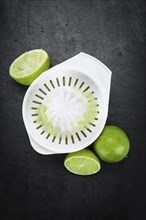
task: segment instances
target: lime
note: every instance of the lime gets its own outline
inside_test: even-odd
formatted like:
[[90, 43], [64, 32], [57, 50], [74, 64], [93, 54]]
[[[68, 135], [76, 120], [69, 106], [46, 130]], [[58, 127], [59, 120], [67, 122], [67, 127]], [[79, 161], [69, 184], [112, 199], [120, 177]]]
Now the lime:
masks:
[[66, 157], [64, 162], [64, 166], [71, 172], [75, 174], [82, 175], [89, 175], [97, 173], [100, 169], [100, 162], [96, 155], [90, 150], [88, 149], [84, 149], [77, 152], [69, 153]]
[[111, 163], [119, 162], [120, 161], [124, 159], [128, 153], [130, 148], [130, 143], [128, 138], [125, 132], [120, 128], [115, 126], [109, 125], [107, 126], [105, 126], [105, 127], [98, 139], [94, 142], [93, 147], [93, 148], [95, 152], [99, 157], [101, 159], [106, 162]]
[[26, 52], [14, 60], [14, 61], [11, 65], [9, 71], [11, 77], [16, 81], [21, 84], [25, 85], [29, 85], [42, 73], [50, 67], [50, 59], [48, 55], [44, 50], [40, 49], [36, 49], [28, 52]]

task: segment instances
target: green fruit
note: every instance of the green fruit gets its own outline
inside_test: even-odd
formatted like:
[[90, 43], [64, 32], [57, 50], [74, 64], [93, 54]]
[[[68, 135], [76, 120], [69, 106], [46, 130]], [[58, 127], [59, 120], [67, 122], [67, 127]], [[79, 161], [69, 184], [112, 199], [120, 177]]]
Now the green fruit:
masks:
[[29, 85], [42, 73], [47, 70], [50, 66], [50, 59], [48, 55], [44, 50], [40, 49], [35, 49], [37, 50], [32, 50], [23, 54], [16, 59], [14, 61], [11, 65], [9, 71], [10, 76], [16, 81], [21, 84], [25, 85]]
[[84, 149], [77, 152], [69, 153], [66, 157], [64, 163], [64, 167], [65, 165], [66, 169], [75, 174], [80, 175], [89, 175], [97, 173], [100, 169], [100, 162], [96, 155], [90, 150], [88, 149]]
[[101, 134], [95, 142], [94, 141], [93, 148], [98, 157], [104, 161], [109, 163], [113, 163], [121, 161], [125, 158], [129, 151], [130, 147], [130, 143], [128, 138], [125, 132], [120, 128], [115, 126], [110, 125], [106, 126], [105, 127]]

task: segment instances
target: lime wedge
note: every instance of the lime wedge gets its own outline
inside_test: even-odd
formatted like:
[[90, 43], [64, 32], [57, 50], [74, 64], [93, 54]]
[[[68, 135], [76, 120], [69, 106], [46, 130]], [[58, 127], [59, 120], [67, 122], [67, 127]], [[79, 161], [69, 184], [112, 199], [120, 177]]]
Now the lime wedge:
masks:
[[96, 156], [91, 150], [87, 149], [83, 149], [83, 150], [77, 152], [69, 153], [66, 157], [64, 161], [64, 165], [66, 168], [66, 169], [75, 174], [80, 175], [89, 175], [97, 173], [100, 169], [100, 162], [98, 158]]
[[40, 49], [36, 49], [28, 52], [26, 52], [14, 60], [14, 61], [11, 65], [9, 71], [11, 77], [16, 81], [21, 84], [25, 85], [29, 85], [42, 73], [50, 67], [50, 59], [48, 55], [44, 50]]

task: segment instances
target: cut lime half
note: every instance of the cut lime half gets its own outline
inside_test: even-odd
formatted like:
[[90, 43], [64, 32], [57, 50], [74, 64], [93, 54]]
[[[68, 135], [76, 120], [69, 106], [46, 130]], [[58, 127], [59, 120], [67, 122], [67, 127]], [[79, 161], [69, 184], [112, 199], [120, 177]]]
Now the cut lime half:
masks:
[[37, 49], [26, 52], [14, 60], [14, 61], [11, 65], [9, 71], [11, 77], [16, 81], [21, 84], [25, 85], [29, 85], [42, 73], [47, 70], [50, 66], [50, 59], [48, 55], [44, 50], [40, 49]]
[[89, 175], [97, 173], [100, 169], [100, 162], [98, 158], [96, 156], [91, 150], [87, 149], [83, 149], [83, 150], [77, 152], [69, 153], [66, 157], [64, 163], [64, 167], [65, 165], [66, 169], [75, 174], [80, 175]]

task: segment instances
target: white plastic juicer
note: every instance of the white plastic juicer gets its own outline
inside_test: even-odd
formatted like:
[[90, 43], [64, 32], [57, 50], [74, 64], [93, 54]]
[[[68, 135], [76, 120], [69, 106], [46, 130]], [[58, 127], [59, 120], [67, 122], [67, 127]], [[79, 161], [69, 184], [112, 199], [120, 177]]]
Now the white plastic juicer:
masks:
[[81, 150], [81, 149], [85, 148], [94, 142], [98, 137], [102, 131], [105, 125], [108, 113], [109, 97], [110, 92], [111, 76], [112, 72], [101, 62], [97, 59], [82, 52], [60, 64], [53, 67], [42, 74], [31, 84], [26, 93], [23, 102], [22, 111], [24, 123], [32, 146], [38, 153], [46, 155], [72, 152]]

